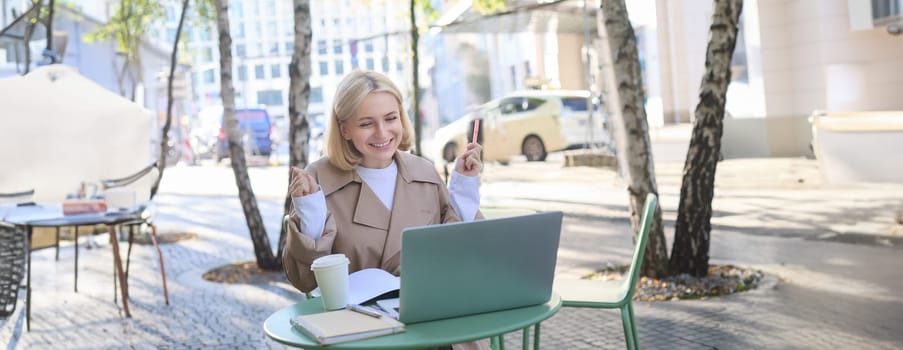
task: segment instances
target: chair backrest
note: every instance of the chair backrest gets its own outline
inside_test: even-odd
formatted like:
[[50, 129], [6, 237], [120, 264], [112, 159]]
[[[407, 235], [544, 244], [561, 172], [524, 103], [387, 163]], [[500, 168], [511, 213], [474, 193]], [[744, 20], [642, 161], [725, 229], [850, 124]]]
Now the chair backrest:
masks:
[[631, 262], [627, 277], [622, 282], [621, 288], [627, 288], [626, 294], [625, 298], [630, 299], [634, 294], [645, 252], [649, 234], [651, 230], [652, 219], [657, 205], [657, 196], [650, 192], [646, 197], [643, 209], [643, 213], [640, 221], [638, 234], [632, 261]]

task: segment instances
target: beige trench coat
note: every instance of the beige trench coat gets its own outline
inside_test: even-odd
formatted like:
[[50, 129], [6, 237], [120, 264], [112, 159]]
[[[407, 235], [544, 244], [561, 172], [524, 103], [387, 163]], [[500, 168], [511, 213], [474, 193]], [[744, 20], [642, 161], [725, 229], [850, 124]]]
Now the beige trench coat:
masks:
[[310, 165], [307, 169], [317, 181], [324, 192], [327, 208], [327, 219], [323, 235], [315, 241], [300, 231], [300, 221], [293, 209], [288, 224], [288, 233], [283, 262], [288, 280], [301, 291], [308, 292], [317, 286], [309, 264], [318, 257], [335, 253], [344, 253], [350, 260], [349, 272], [369, 268], [380, 268], [398, 276], [400, 272], [401, 233], [404, 228], [459, 221], [460, 220], [449, 202], [448, 193], [444, 183], [429, 161], [411, 154], [398, 152], [395, 157], [398, 171], [393, 207], [391, 212], [361, 179], [356, 171], [343, 171], [333, 166], [324, 158]]

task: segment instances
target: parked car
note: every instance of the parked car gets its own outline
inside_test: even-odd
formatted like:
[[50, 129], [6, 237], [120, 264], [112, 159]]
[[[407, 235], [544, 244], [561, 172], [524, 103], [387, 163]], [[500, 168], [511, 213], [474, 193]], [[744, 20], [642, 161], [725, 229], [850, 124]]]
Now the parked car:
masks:
[[[272, 151], [272, 126], [270, 117], [266, 110], [261, 108], [236, 109], [236, 116], [239, 122], [239, 127], [243, 135], [242, 139], [243, 145], [247, 153], [253, 155], [269, 156]], [[222, 126], [222, 116], [221, 119], [221, 125], [217, 143], [217, 151], [216, 160], [218, 161], [229, 156], [228, 142], [225, 130]]]
[[455, 157], [462, 152], [472, 136], [474, 120], [481, 119], [479, 140], [483, 146], [483, 160], [508, 163], [513, 156], [524, 155], [528, 161], [544, 161], [549, 152], [578, 147], [600, 140], [604, 130], [604, 124], [600, 117], [593, 118], [592, 112], [599, 108], [590, 108], [589, 92], [580, 90], [531, 90], [515, 92], [475, 108], [459, 119], [437, 130], [434, 137], [430, 156], [436, 160], [453, 161]]

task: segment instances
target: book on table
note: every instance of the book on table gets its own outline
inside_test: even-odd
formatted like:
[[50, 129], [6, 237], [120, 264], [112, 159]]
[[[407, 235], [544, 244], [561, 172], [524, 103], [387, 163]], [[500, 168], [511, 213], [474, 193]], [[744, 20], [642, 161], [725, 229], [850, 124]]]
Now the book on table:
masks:
[[297, 329], [322, 345], [327, 345], [404, 332], [404, 324], [387, 316], [375, 317], [362, 313], [345, 309], [338, 310], [314, 314], [296, 316], [290, 320], [293, 327]]

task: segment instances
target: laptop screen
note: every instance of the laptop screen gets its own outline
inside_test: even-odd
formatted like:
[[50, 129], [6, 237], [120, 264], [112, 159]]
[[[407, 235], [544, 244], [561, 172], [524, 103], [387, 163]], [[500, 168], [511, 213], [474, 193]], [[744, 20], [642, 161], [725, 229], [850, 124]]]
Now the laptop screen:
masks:
[[410, 228], [402, 232], [400, 308], [400, 320], [406, 324], [539, 304], [550, 300], [562, 222], [562, 213], [557, 211], [502, 218]]

